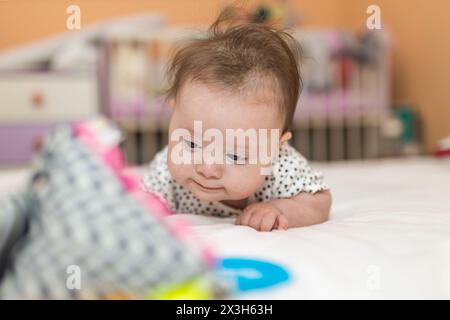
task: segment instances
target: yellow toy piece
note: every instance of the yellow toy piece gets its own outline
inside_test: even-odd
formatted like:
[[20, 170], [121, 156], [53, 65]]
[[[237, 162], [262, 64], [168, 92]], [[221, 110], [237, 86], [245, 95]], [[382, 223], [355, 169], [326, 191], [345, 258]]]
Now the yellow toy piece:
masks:
[[155, 290], [152, 294], [147, 297], [147, 299], [158, 300], [204, 300], [213, 299], [213, 293], [212, 284], [210, 280], [204, 277], [200, 278], [196, 278], [173, 286], [161, 287]]

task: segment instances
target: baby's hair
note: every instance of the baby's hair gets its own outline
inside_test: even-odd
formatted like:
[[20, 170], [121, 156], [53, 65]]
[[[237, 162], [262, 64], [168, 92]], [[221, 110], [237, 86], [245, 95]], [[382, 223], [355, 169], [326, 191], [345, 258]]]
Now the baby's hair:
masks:
[[267, 25], [239, 21], [234, 13], [236, 12], [235, 8], [228, 8], [223, 10], [217, 19], [209, 28], [206, 37], [192, 40], [182, 46], [175, 54], [169, 66], [168, 72], [169, 86], [167, 93], [168, 98], [176, 98], [182, 87], [188, 81], [198, 81], [241, 93], [251, 93], [257, 98], [261, 96], [260, 92], [279, 106], [284, 118], [284, 130], [288, 130], [291, 124], [300, 93], [302, 89], [302, 82], [299, 71], [300, 45], [289, 33]]

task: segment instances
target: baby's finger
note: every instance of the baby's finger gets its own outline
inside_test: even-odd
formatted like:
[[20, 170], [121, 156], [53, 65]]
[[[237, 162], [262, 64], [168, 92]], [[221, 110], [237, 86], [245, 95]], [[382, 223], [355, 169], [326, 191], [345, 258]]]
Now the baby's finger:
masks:
[[267, 232], [272, 230], [276, 221], [277, 218], [275, 214], [273, 213], [269, 213], [265, 215], [264, 216], [261, 221], [260, 227], [260, 231], [264, 231]]
[[276, 220], [277, 224], [277, 229], [282, 230], [287, 230], [289, 226], [287, 218], [283, 215], [282, 214], [278, 215]]
[[244, 209], [240, 215], [236, 218], [235, 223], [237, 225], [243, 225], [243, 219], [246, 215], [247, 216], [248, 213], [249, 212]]
[[251, 227], [257, 230], [260, 230], [260, 226], [263, 215], [259, 212], [256, 212], [252, 214], [248, 224]]
[[249, 225], [249, 221], [252, 216], [252, 212], [250, 211], [245, 211], [247, 212], [243, 212], [240, 216], [240, 225]]

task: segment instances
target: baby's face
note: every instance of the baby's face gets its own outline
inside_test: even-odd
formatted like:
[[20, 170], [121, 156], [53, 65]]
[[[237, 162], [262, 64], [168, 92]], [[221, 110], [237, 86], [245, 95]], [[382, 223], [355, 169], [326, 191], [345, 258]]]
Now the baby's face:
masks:
[[[187, 188], [198, 198], [205, 201], [244, 200], [262, 187], [265, 177], [261, 172], [263, 167], [270, 167], [270, 164], [262, 163], [259, 158], [255, 161], [250, 161], [249, 139], [243, 144], [238, 141], [226, 139], [226, 129], [254, 129], [259, 133], [259, 129], [278, 130], [277, 143], [282, 143], [280, 135], [283, 123], [283, 119], [277, 106], [253, 99], [236, 94], [197, 82], [185, 83], [173, 105], [173, 111], [169, 126], [168, 165], [171, 175], [178, 183]], [[179, 164], [173, 160], [173, 152], [185, 148], [181, 152], [186, 152], [192, 156], [196, 153], [202, 153], [211, 141], [205, 141], [203, 134], [210, 128], [214, 128], [222, 133], [223, 141], [223, 159], [222, 163], [209, 163], [205, 161]], [[172, 141], [174, 130], [180, 133], [180, 129], [184, 129], [185, 134]], [[194, 132], [194, 121], [200, 121], [202, 132]], [[267, 149], [272, 141], [269, 135], [267, 143]]]

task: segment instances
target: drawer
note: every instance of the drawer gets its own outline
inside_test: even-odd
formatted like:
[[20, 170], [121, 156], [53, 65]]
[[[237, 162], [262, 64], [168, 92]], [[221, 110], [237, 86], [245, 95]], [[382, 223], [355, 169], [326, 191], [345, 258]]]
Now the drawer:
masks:
[[24, 125], [10, 125], [0, 124], [0, 164], [23, 164], [29, 162], [34, 154], [36, 145], [39, 141], [41, 139], [54, 128], [62, 123], [48, 123], [46, 124]]
[[88, 117], [96, 113], [98, 109], [98, 95], [96, 82], [96, 78], [94, 74], [48, 73], [6, 73], [0, 75], [0, 122], [5, 123], [44, 123], [77, 120]]

